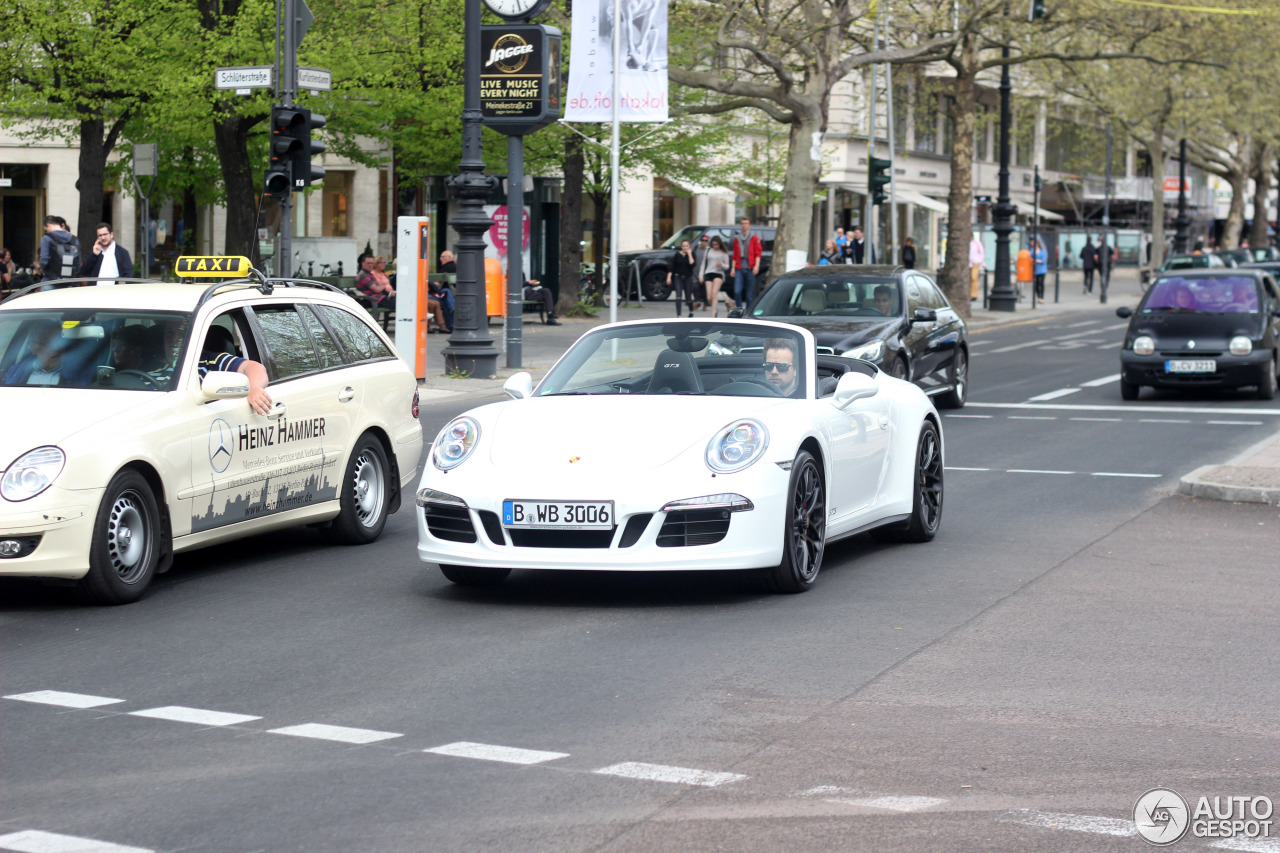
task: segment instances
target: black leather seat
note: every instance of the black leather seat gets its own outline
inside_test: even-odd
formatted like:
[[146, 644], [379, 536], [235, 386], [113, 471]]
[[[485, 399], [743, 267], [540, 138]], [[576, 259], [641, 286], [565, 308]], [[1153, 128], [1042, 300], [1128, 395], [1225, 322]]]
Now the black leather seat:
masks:
[[699, 372], [692, 353], [682, 353], [667, 349], [660, 353], [656, 360], [647, 394], [679, 393], [703, 394], [704, 389]]

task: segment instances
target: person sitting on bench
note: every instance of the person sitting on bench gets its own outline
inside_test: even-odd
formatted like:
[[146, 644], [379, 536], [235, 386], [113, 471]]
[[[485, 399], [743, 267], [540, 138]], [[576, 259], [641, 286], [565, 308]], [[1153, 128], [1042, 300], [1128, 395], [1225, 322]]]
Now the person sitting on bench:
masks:
[[545, 324], [555, 326], [561, 325], [556, 318], [554, 309], [555, 305], [553, 296], [549, 290], [542, 287], [539, 280], [529, 279], [523, 289], [523, 297], [525, 301], [542, 302], [546, 315]]

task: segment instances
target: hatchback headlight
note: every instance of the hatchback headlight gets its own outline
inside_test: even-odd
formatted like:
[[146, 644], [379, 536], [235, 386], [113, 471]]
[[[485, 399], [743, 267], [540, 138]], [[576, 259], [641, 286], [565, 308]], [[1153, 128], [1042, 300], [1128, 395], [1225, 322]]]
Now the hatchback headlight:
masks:
[[706, 452], [706, 464], [715, 473], [731, 473], [744, 470], [760, 458], [768, 446], [769, 436], [767, 429], [760, 422], [750, 419], [744, 419], [730, 424], [718, 432], [708, 444]]
[[1140, 335], [1133, 340], [1133, 350], [1136, 355], [1150, 355], [1154, 353], [1155, 347], [1154, 339], [1150, 336], [1146, 335]]
[[65, 454], [57, 447], [47, 446], [32, 450], [19, 458], [5, 471], [0, 482], [0, 495], [10, 501], [22, 501], [35, 497], [49, 487], [61, 472], [65, 464]]
[[865, 360], [873, 362], [877, 362], [882, 359], [884, 352], [884, 342], [880, 339], [858, 346], [841, 354], [845, 357]]
[[1252, 352], [1253, 348], [1252, 341], [1248, 336], [1234, 336], [1229, 343], [1229, 351], [1232, 355], [1239, 356], [1247, 356]]
[[446, 471], [456, 467], [466, 460], [477, 445], [480, 435], [480, 425], [472, 418], [464, 416], [452, 421], [439, 433], [433, 445], [432, 456], [433, 463], [439, 470]]

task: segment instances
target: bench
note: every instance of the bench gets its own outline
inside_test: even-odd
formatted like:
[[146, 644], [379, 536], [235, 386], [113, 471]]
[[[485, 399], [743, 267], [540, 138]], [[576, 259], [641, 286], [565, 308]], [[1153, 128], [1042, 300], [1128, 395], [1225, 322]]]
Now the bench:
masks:
[[524, 300], [522, 304], [522, 313], [537, 313], [544, 324], [546, 321], [546, 314], [544, 301], [538, 300]]
[[346, 287], [343, 291], [352, 298], [369, 312], [383, 329], [389, 333], [391, 332], [391, 326], [395, 318], [395, 313], [391, 309], [379, 307], [366, 295], [354, 287]]

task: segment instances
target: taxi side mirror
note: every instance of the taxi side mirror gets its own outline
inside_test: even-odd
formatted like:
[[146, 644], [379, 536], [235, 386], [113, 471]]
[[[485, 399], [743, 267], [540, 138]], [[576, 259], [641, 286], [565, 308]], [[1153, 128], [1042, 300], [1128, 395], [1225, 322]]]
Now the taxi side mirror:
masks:
[[532, 395], [533, 385], [531, 374], [525, 370], [511, 376], [504, 382], [503, 391], [514, 400], [525, 399]]
[[205, 400], [230, 399], [247, 397], [250, 390], [250, 385], [248, 377], [237, 372], [223, 371], [209, 371], [201, 382], [201, 393]]
[[856, 401], [874, 396], [880, 391], [879, 383], [872, 377], [857, 371], [850, 371], [841, 376], [831, 400], [835, 408], [844, 409]]

